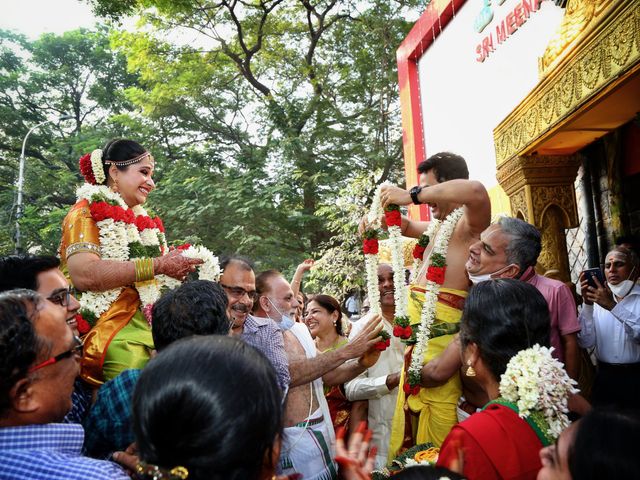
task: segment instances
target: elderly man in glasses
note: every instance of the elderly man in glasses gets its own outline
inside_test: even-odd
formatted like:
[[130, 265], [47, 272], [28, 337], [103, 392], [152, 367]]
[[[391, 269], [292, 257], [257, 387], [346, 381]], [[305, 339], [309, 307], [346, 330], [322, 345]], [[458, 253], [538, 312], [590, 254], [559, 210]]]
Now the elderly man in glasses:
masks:
[[254, 270], [249, 260], [238, 256], [230, 256], [222, 259], [221, 264], [222, 274], [219, 283], [226, 293], [229, 304], [227, 310], [231, 323], [231, 334], [240, 336], [242, 340], [259, 350], [266, 356], [275, 368], [280, 386], [284, 393], [288, 391], [290, 380], [289, 366], [285, 349], [283, 335], [280, 329], [274, 321], [267, 318], [258, 318], [250, 314], [257, 296]]
[[[56, 305], [62, 313], [74, 336], [84, 335], [89, 330], [82, 327], [79, 332], [76, 316], [80, 308], [80, 304], [73, 295], [73, 290], [59, 267], [60, 261], [57, 257], [44, 255], [40, 256], [26, 254], [28, 255], [11, 255], [0, 258], [0, 292], [15, 289], [27, 289], [35, 291], [50, 303]], [[75, 381], [75, 386], [72, 398], [73, 406], [68, 412], [64, 420], [65, 423], [82, 423], [90, 406], [93, 390], [79, 378]]]
[[0, 294], [0, 470], [0, 477], [10, 479], [27, 478], [66, 479], [129, 479], [128, 475], [117, 465], [106, 461], [90, 459], [81, 455], [84, 432], [80, 425], [60, 423], [73, 404], [71, 398], [75, 380], [78, 375], [81, 343], [65, 322], [64, 311], [30, 290], [14, 290]]

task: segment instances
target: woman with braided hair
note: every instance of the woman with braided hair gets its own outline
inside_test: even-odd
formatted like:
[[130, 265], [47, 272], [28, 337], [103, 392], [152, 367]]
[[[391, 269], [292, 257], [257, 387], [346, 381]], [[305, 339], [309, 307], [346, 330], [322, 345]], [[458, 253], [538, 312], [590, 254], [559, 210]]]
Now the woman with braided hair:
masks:
[[168, 251], [162, 222], [159, 218], [149, 216], [142, 206], [155, 186], [153, 179], [155, 164], [153, 156], [134, 140], [115, 139], [108, 142], [102, 150], [98, 149], [80, 158], [80, 169], [86, 181], [77, 191], [77, 201], [64, 220], [60, 257], [74, 287], [81, 293], [81, 315], [90, 328], [84, 340], [85, 346], [81, 369], [81, 377], [90, 384], [97, 386], [128, 368], [142, 368], [148, 360], [153, 347], [150, 325], [151, 306], [159, 298], [161, 287], [176, 287], [202, 260], [182, 256], [180, 251]]

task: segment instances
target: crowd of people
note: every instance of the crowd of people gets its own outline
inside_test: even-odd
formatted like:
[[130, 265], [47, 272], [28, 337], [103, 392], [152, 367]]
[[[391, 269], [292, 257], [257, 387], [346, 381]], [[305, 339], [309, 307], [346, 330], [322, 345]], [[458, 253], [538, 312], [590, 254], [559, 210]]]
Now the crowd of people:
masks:
[[[299, 265], [290, 283], [278, 270], [257, 271], [250, 259], [233, 255], [222, 257], [215, 279], [194, 278], [205, 270], [207, 259], [187, 254], [187, 247], [169, 248], [161, 219], [149, 215], [143, 206], [154, 187], [155, 158], [135, 141], [116, 139], [80, 159], [80, 170], [86, 181], [78, 190], [78, 200], [65, 217], [59, 255], [10, 255], [0, 259], [0, 479], [337, 479], [359, 479], [390, 475], [395, 458], [422, 445], [439, 453], [433, 466], [419, 464], [392, 472], [396, 478], [549, 479], [635, 478], [640, 465], [633, 451], [640, 438], [640, 293], [637, 245], [616, 246], [605, 257], [603, 277], [580, 275], [581, 310], [569, 286], [535, 272], [541, 248], [541, 232], [521, 219], [503, 217], [491, 224], [489, 198], [481, 183], [469, 180], [465, 159], [450, 153], [435, 154], [420, 165], [420, 185], [409, 190], [383, 185], [380, 198], [383, 205], [429, 204], [433, 221], [420, 223], [401, 216], [402, 235], [426, 240], [408, 288], [408, 317], [400, 335], [394, 266], [380, 262], [377, 268], [379, 304], [371, 309], [351, 291], [343, 303], [328, 295], [301, 291], [305, 272], [314, 267], [311, 259]], [[590, 353], [597, 364], [594, 385], [583, 385], [582, 365]]]

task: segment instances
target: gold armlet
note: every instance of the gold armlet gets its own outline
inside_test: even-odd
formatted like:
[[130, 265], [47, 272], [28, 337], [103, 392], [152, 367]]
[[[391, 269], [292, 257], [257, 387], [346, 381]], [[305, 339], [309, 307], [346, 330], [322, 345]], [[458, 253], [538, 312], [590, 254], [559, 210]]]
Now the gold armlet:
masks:
[[86, 242], [79, 242], [71, 245], [67, 248], [65, 252], [65, 256], [67, 259], [73, 255], [79, 253], [87, 252], [96, 254], [101, 258], [100, 246], [92, 243]]

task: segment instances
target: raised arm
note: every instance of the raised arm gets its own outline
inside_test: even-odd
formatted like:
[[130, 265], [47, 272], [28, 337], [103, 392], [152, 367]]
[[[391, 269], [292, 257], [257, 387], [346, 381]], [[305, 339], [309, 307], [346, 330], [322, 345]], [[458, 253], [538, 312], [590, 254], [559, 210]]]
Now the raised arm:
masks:
[[300, 263], [297, 267], [291, 281], [291, 287], [294, 297], [297, 297], [298, 293], [300, 292], [301, 284], [304, 273], [308, 271], [313, 267], [314, 263], [314, 259], [307, 259]]
[[[465, 206], [465, 214], [467, 227], [472, 235], [478, 235], [490, 224], [491, 207], [488, 193], [481, 182], [461, 179], [455, 179], [424, 188], [418, 195], [418, 200], [422, 203], [457, 203]], [[412, 203], [409, 191], [393, 186], [383, 186], [381, 192], [381, 198], [383, 206], [391, 204], [408, 205]]]

